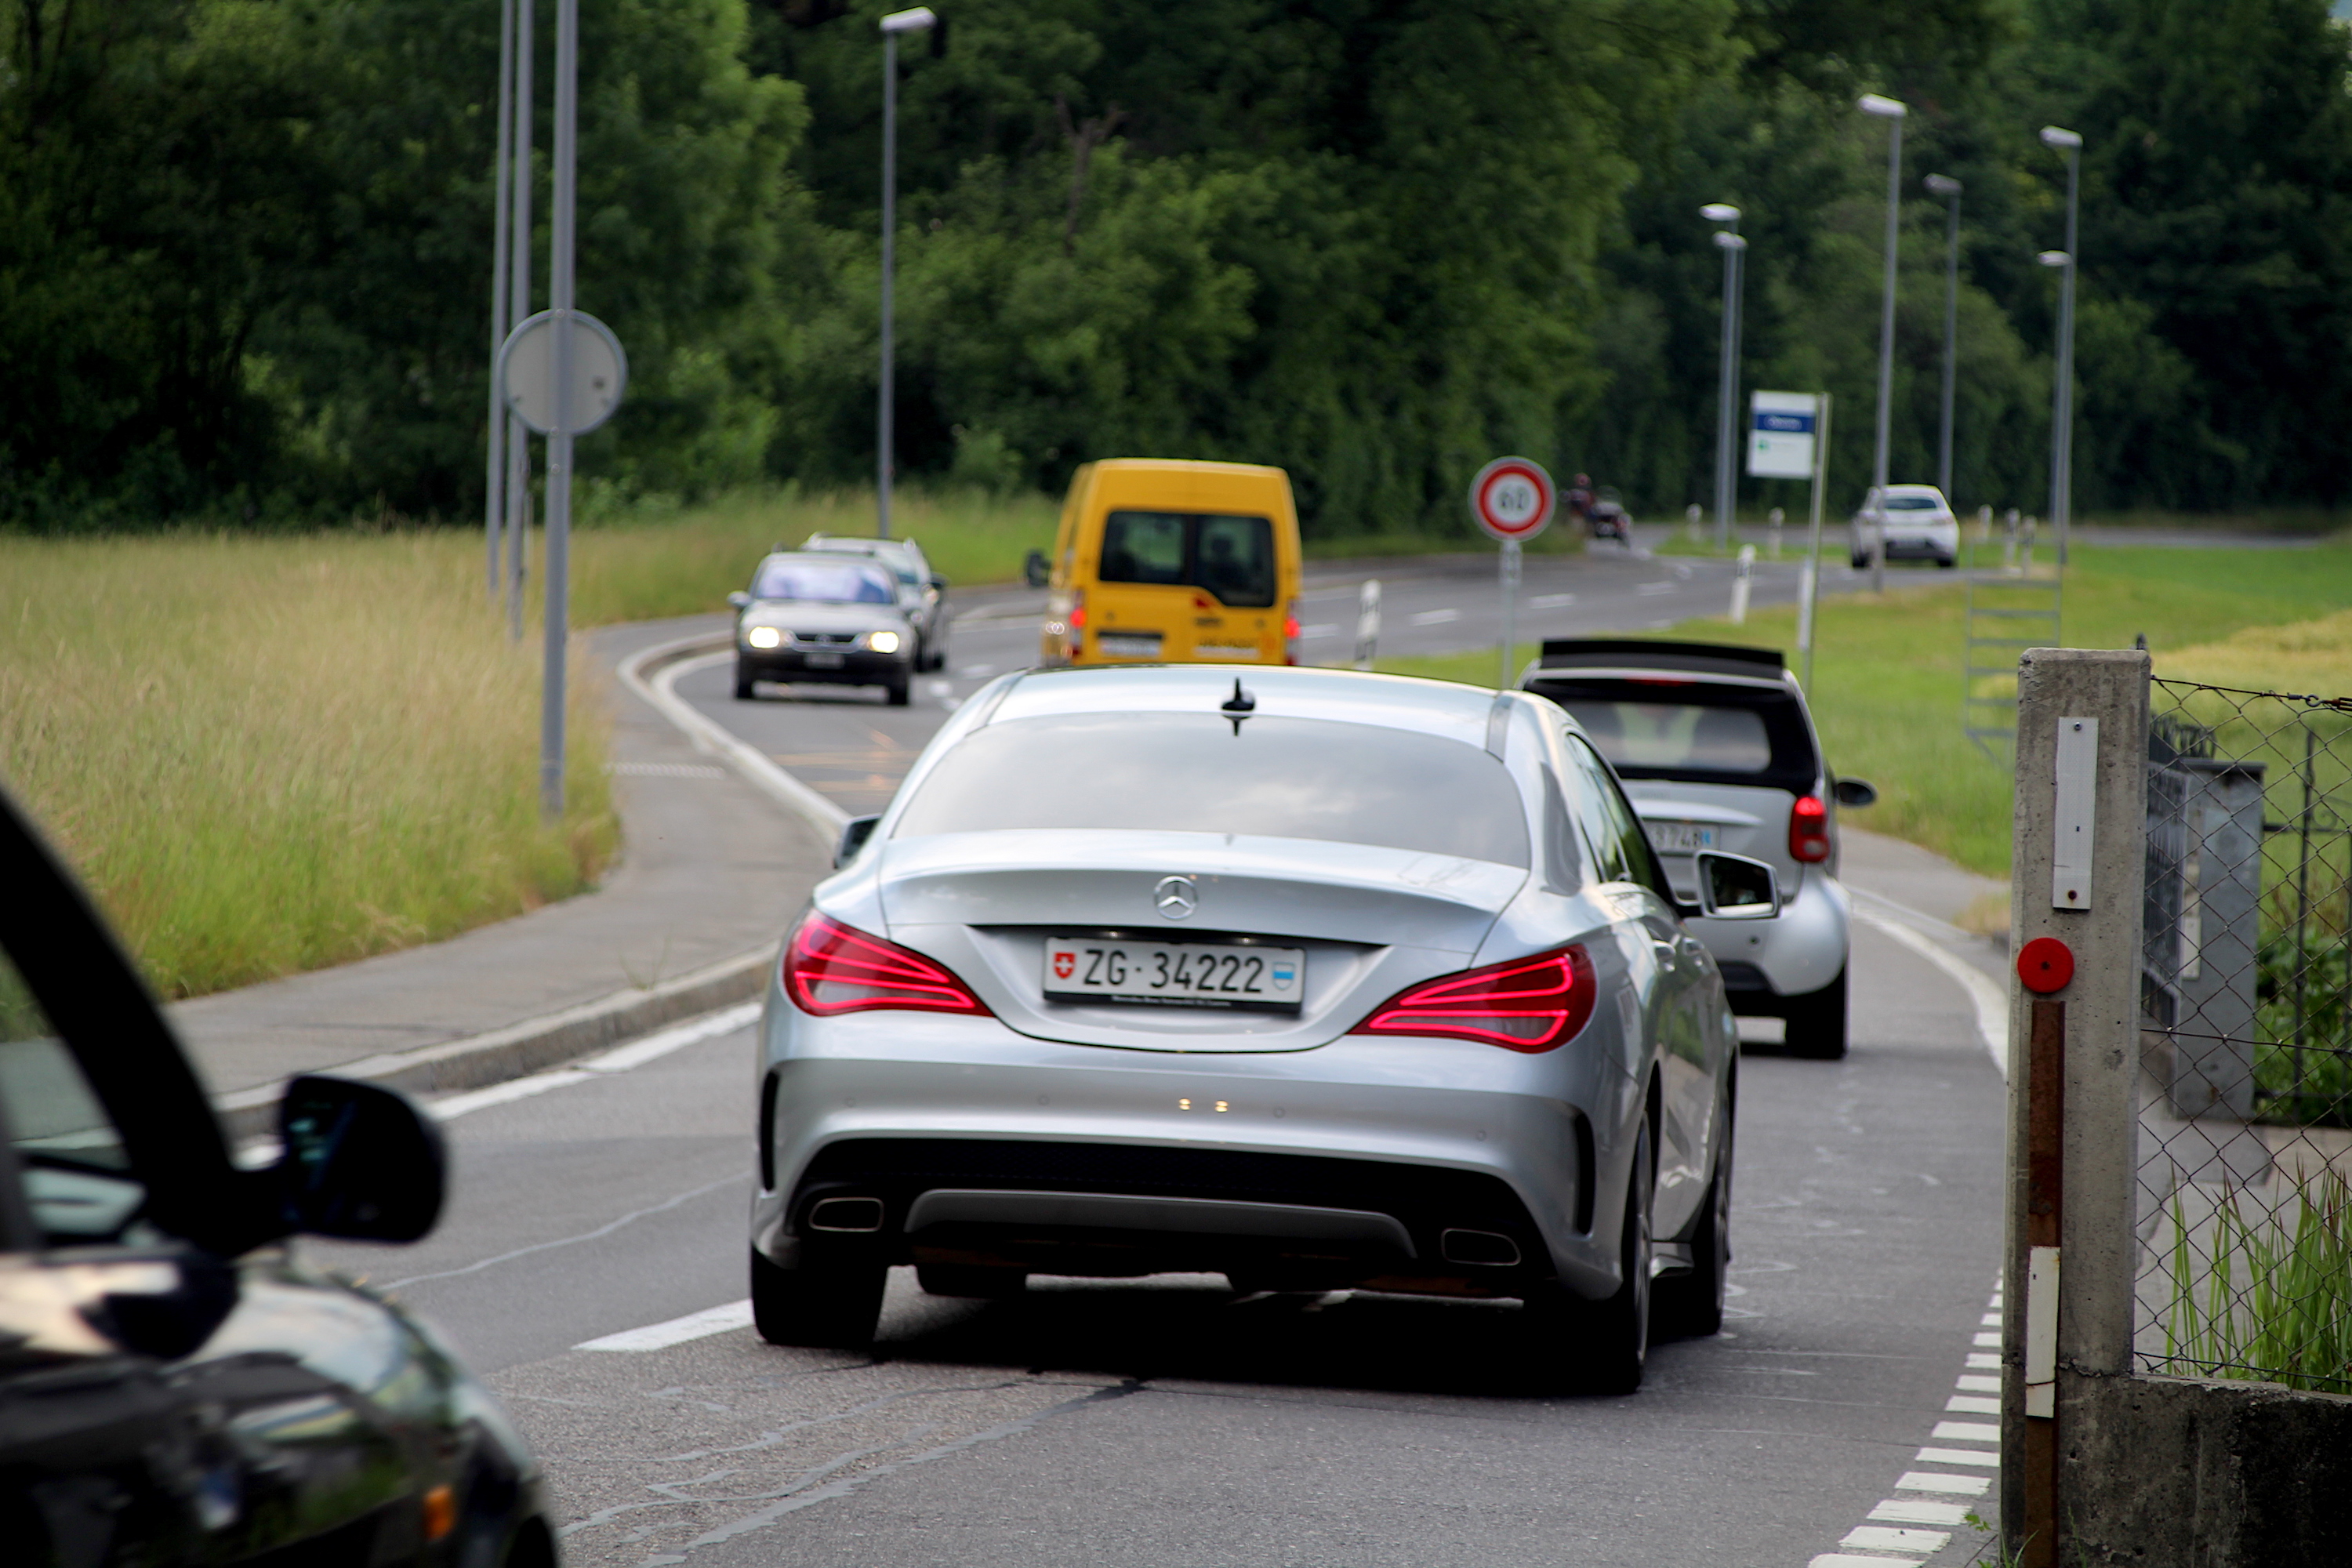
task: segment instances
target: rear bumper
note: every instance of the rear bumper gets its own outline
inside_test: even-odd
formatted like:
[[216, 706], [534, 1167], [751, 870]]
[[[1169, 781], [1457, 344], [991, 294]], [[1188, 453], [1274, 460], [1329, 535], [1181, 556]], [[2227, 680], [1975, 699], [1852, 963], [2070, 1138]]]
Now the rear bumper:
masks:
[[1324, 1289], [1349, 1286], [1509, 1297], [1554, 1278], [1590, 1297], [1615, 1289], [1616, 1237], [1594, 1237], [1592, 1215], [1621, 1213], [1636, 1097], [1620, 1068], [1576, 1045], [1534, 1058], [1463, 1042], [1351, 1037], [1307, 1051], [1227, 1056], [1134, 1051], [1039, 1042], [988, 1020], [887, 1014], [811, 1019], [772, 994], [761, 1089], [765, 1150], [752, 1218], [752, 1245], [784, 1268], [817, 1257], [971, 1264], [1058, 1274], [1124, 1277], [1167, 1271], [1227, 1272]]
[[1749, 921], [1692, 920], [1686, 923], [1722, 968], [1727, 999], [1736, 1016], [1778, 1016], [1786, 998], [1815, 992], [1832, 984], [1845, 965], [1850, 943], [1850, 901], [1841, 883], [1818, 866], [1805, 868], [1797, 893], [1776, 920]]

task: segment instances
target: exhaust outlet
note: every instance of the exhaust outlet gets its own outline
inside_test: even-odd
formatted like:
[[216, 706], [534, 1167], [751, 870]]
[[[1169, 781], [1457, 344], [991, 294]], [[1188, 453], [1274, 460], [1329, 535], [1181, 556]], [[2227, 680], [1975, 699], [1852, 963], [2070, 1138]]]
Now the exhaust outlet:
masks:
[[871, 1197], [834, 1197], [821, 1200], [810, 1207], [804, 1224], [807, 1230], [832, 1233], [873, 1233], [882, 1230], [884, 1220], [884, 1206], [881, 1199]]
[[1511, 1267], [1521, 1262], [1521, 1253], [1516, 1242], [1509, 1236], [1486, 1231], [1454, 1228], [1444, 1230], [1441, 1237], [1441, 1253], [1448, 1262], [1480, 1267]]

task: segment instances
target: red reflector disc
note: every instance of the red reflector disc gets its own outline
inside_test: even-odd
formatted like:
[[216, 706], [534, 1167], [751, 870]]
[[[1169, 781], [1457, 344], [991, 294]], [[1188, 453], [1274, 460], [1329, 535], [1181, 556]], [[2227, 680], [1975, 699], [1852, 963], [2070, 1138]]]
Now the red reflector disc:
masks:
[[2015, 963], [2021, 982], [2028, 990], [2039, 994], [2053, 993], [2066, 986], [2074, 977], [2075, 963], [2071, 949], [2060, 940], [2049, 937], [2032, 939], [2022, 947]]

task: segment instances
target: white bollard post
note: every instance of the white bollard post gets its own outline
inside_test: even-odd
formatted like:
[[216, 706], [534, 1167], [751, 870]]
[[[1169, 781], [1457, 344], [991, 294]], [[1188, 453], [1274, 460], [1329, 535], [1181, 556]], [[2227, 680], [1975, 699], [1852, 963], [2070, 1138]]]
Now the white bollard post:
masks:
[[1785, 520], [1784, 509], [1774, 507], [1768, 513], [1768, 557], [1776, 562], [1780, 558], [1783, 523]]
[[1686, 507], [1685, 516], [1686, 536], [1695, 542], [1700, 535], [1702, 509], [1697, 503], [1691, 503]]
[[1756, 547], [1752, 543], [1741, 545], [1738, 552], [1729, 608], [1729, 621], [1736, 626], [1745, 625], [1749, 603], [1753, 567], [1757, 556]]
[[1373, 669], [1381, 622], [1381, 584], [1378, 579], [1365, 581], [1360, 586], [1354, 655], [1354, 668], [1361, 672]]

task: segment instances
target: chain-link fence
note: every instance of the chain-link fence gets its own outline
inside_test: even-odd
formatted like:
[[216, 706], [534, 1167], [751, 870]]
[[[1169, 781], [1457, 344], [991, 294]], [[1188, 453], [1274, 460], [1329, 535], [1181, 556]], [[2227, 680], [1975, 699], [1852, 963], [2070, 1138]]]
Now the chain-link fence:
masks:
[[2158, 681], [2151, 683], [2141, 997], [2143, 1068], [2139, 1129], [2136, 1351], [2143, 1370], [2179, 1375], [2262, 1379], [2338, 1394], [2352, 1388], [2352, 701]]

